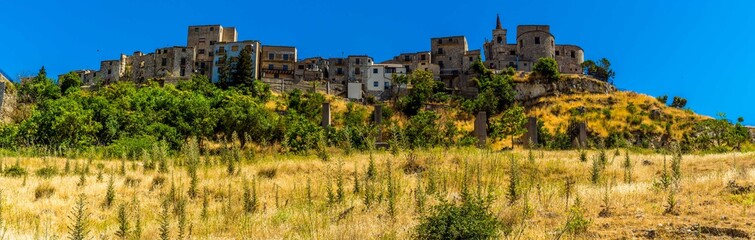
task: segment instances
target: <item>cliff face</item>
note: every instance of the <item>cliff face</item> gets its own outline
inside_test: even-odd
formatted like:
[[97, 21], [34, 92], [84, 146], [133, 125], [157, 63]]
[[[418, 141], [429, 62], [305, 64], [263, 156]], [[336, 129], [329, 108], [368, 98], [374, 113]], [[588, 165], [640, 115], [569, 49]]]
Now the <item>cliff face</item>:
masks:
[[525, 104], [523, 105], [529, 105], [538, 99], [545, 97], [556, 96], [564, 94], [577, 94], [581, 93], [608, 94], [616, 91], [616, 89], [613, 85], [590, 78], [580, 77], [572, 77], [553, 82], [537, 81], [515, 82], [515, 89], [518, 93], [514, 99]]

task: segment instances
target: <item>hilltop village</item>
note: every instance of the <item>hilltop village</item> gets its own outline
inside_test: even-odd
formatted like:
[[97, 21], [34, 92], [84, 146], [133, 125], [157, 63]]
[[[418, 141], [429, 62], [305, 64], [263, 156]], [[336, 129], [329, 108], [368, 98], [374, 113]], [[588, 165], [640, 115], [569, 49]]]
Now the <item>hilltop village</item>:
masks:
[[241, 49], [245, 48], [251, 52], [252, 78], [270, 82], [281, 82], [322, 81], [343, 86], [348, 98], [355, 99], [371, 96], [382, 99], [390, 95], [393, 76], [407, 74], [419, 69], [432, 72], [436, 80], [444, 81], [447, 89], [460, 93], [475, 94], [477, 89], [469, 82], [475, 75], [468, 71], [473, 63], [484, 55], [484, 64], [490, 69], [500, 71], [512, 67], [518, 71], [529, 72], [539, 58], [553, 58], [558, 62], [560, 73], [580, 74], [584, 71], [580, 65], [584, 60], [584, 51], [579, 46], [557, 44], [547, 25], [522, 25], [517, 27], [514, 44], [507, 42], [507, 29], [503, 28], [498, 16], [491, 40], [484, 43], [482, 49], [470, 50], [466, 37], [462, 36], [435, 37], [430, 39], [430, 50], [412, 53], [402, 53], [385, 62], [377, 63], [368, 55], [350, 55], [340, 58], [311, 57], [300, 60], [295, 46], [280, 46], [264, 44], [257, 40], [239, 40], [237, 28], [218, 25], [188, 26], [186, 45], [155, 49], [153, 53], [135, 52], [131, 55], [121, 54], [118, 59], [101, 61], [99, 70], [76, 70], [84, 85], [106, 84], [126, 80], [140, 83], [152, 79], [167, 83], [173, 83], [191, 78], [192, 74], [200, 74], [217, 83], [221, 77], [219, 73], [224, 66], [240, 56]]

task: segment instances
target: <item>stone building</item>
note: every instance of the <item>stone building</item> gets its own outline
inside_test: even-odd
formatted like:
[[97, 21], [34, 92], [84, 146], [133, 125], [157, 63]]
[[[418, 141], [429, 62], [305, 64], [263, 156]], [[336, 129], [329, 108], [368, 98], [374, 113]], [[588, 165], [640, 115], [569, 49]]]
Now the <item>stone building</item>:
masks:
[[311, 57], [297, 62], [295, 72], [295, 81], [315, 81], [319, 80], [328, 79], [329, 75], [328, 69], [329, 65], [328, 60], [321, 57]]
[[366, 55], [351, 55], [347, 57], [348, 67], [348, 73], [347, 71], [348, 76], [347, 81], [352, 82], [364, 83], [366, 78], [366, 72], [370, 66], [374, 64], [373, 58]]
[[349, 68], [348, 59], [346, 58], [328, 58], [328, 78], [330, 82], [335, 83], [346, 84], [348, 79], [348, 73], [350, 72]]
[[582, 69], [580, 65], [584, 60], [584, 52], [579, 46], [571, 45], [559, 45], [555, 44], [555, 36], [550, 33], [550, 27], [547, 25], [521, 25], [517, 27], [516, 44], [511, 44], [507, 43], [507, 30], [503, 28], [499, 18], [496, 19], [496, 27], [492, 32], [492, 40], [484, 43], [484, 48], [486, 60], [485, 63], [489, 68], [500, 70], [510, 67], [512, 67], [520, 71], [530, 72], [539, 58], [553, 58], [558, 62], [561, 73], [578, 74], [582, 73]]
[[155, 58], [155, 54], [151, 53], [145, 54], [139, 51], [133, 53], [128, 59], [130, 71], [128, 78], [137, 83], [145, 83], [150, 79], [155, 77], [155, 71], [156, 67]]
[[446, 88], [452, 91], [468, 95], [476, 93], [476, 87], [469, 83], [473, 76], [468, 72], [470, 64], [480, 57], [480, 50], [474, 50], [470, 51], [465, 36], [453, 36], [449, 37], [431, 38], [431, 45], [432, 63], [438, 65], [439, 69], [439, 79], [444, 82]]
[[187, 43], [187, 47], [193, 47], [196, 51], [195, 64], [194, 69], [196, 69], [197, 73], [202, 74], [210, 78], [212, 77], [212, 65], [214, 58], [213, 50], [215, 49], [214, 45], [219, 42], [237, 42], [237, 32], [235, 27], [224, 27], [220, 25], [203, 25], [199, 26], [188, 26]]
[[427, 71], [432, 72], [434, 76], [438, 76], [440, 72], [440, 68], [437, 64], [433, 64], [432, 59], [432, 54], [428, 50], [423, 52], [411, 53], [402, 53], [399, 55], [394, 57], [390, 60], [385, 61], [380, 64], [399, 64], [403, 65], [406, 69], [406, 73], [409, 74], [415, 70], [423, 70]]
[[[95, 70], [74, 70], [76, 71], [71, 71], [78, 75], [81, 80], [82, 86], [91, 85], [95, 82], [94, 79], [97, 75], [97, 71]], [[60, 81], [66, 73], [58, 75], [58, 84], [62, 83]]]
[[194, 69], [195, 55], [194, 47], [187, 47], [175, 46], [173, 47], [163, 48], [155, 50], [155, 78], [162, 80], [168, 83], [175, 83], [181, 80], [186, 80], [191, 78]]
[[262, 49], [261, 42], [254, 40], [246, 40], [248, 41], [232, 42], [220, 42], [215, 45], [213, 50], [214, 54], [214, 57], [212, 69], [212, 76], [211, 80], [216, 83], [220, 81], [219, 70], [226, 64], [235, 64], [240, 56], [241, 51], [245, 48], [250, 51], [250, 58], [252, 65], [252, 75], [253, 79], [259, 79], [260, 75], [259, 66]]
[[118, 60], [109, 60], [101, 61], [100, 68], [99, 72], [100, 78], [104, 84], [108, 84], [113, 83], [119, 81], [123, 77], [126, 72], [126, 66], [128, 57], [122, 53]]
[[274, 79], [293, 80], [294, 78], [294, 69], [297, 59], [297, 48], [290, 46], [272, 46], [266, 45], [262, 47], [262, 58], [260, 67], [262, 74], [262, 78]]

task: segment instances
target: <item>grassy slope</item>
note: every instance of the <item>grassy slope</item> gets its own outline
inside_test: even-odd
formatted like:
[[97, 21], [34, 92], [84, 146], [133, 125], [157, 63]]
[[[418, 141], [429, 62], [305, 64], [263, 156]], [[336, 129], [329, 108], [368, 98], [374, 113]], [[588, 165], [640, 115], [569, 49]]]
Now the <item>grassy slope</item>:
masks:
[[[607, 137], [610, 131], [616, 130], [621, 131], [637, 131], [644, 125], [648, 126], [651, 132], [659, 135], [665, 133], [665, 122], [672, 122], [673, 139], [680, 139], [683, 133], [690, 131], [691, 126], [696, 122], [707, 118], [688, 111], [669, 107], [650, 96], [632, 92], [619, 91], [609, 94], [574, 94], [542, 98], [534, 106], [528, 110], [530, 116], [536, 116], [544, 121], [546, 127], [552, 131], [558, 128], [565, 129], [570, 118], [587, 121], [588, 128], [598, 136]], [[652, 110], [660, 111], [665, 118], [659, 120], [650, 119]], [[584, 115], [574, 115], [575, 109], [584, 105], [586, 111]], [[633, 124], [628, 121], [629, 116], [638, 116], [641, 123]], [[632, 114], [627, 110], [630, 103], [637, 107], [636, 113]], [[610, 119], [604, 112], [609, 111]]]
[[[362, 202], [363, 193], [353, 194], [353, 173], [357, 168], [362, 185], [369, 158], [368, 154], [342, 155], [338, 149], [331, 149], [331, 157], [341, 161], [346, 197], [343, 203], [330, 204], [326, 203], [328, 183], [335, 190], [339, 161], [323, 162], [314, 157], [285, 156], [268, 153], [240, 165], [240, 175], [228, 176], [225, 166], [217, 163], [199, 168], [199, 189], [208, 188], [209, 216], [205, 221], [199, 217], [202, 207], [202, 196], [187, 203], [193, 238], [230, 239], [242, 238], [263, 239], [407, 239], [418, 222], [414, 194], [419, 175], [402, 171], [407, 162], [406, 152], [397, 157], [386, 153], [374, 154], [380, 177], [372, 186], [384, 196], [382, 202], [368, 209]], [[602, 182], [614, 182], [614, 186], [608, 193], [612, 211], [611, 217], [599, 217], [605, 190], [604, 184], [594, 185], [589, 182], [590, 162], [580, 162], [576, 151], [557, 151], [535, 152], [535, 165], [529, 164], [524, 151], [515, 151], [514, 154], [523, 166], [523, 192], [532, 214], [524, 221], [513, 221], [526, 239], [553, 239], [567, 220], [566, 199], [563, 192], [564, 178], [571, 177], [576, 181], [575, 190], [586, 208], [586, 216], [592, 223], [585, 238], [612, 239], [629, 236], [638, 237], [653, 229], [661, 238], [679, 238], [677, 230], [697, 224], [703, 226], [740, 229], [752, 233], [755, 229], [752, 223], [755, 212], [749, 209], [752, 200], [743, 201], [736, 198], [754, 199], [754, 194], [733, 195], [726, 191], [727, 182], [731, 180], [744, 184], [755, 180], [755, 155], [738, 153], [701, 156], [686, 155], [682, 161], [682, 178], [677, 195], [679, 216], [663, 214], [669, 192], [653, 187], [666, 156], [631, 154], [634, 167], [633, 183], [623, 183], [622, 156], [616, 157], [609, 151], [609, 163], [602, 176]], [[142, 169], [140, 163], [127, 163], [128, 170], [125, 176], [119, 175], [120, 161], [94, 159], [85, 187], [76, 187], [79, 178], [77, 174], [61, 175], [48, 179], [31, 176], [26, 179], [1, 176], [3, 195], [3, 217], [10, 230], [6, 236], [12, 239], [29, 239], [46, 236], [67, 237], [68, 216], [78, 193], [83, 192], [89, 196], [90, 236], [113, 237], [117, 227], [115, 207], [109, 209], [102, 206], [110, 172], [115, 170], [116, 205], [136, 197], [141, 201], [141, 213], [145, 240], [158, 238], [159, 203], [169, 190], [171, 181], [185, 193], [189, 182], [185, 168], [173, 166], [164, 186], [150, 190], [153, 179], [160, 174]], [[509, 176], [508, 153], [492, 153], [469, 149], [436, 149], [418, 153], [419, 164], [429, 169], [421, 176], [425, 185], [434, 180], [442, 193], [428, 197], [428, 206], [438, 203], [437, 198], [458, 199], [465, 163], [483, 170], [480, 175], [484, 186], [491, 185], [496, 198], [491, 210], [501, 219], [518, 219], [524, 200], [510, 207], [505, 197]], [[252, 214], [243, 214], [241, 201], [243, 181], [257, 178], [259, 183], [260, 212]], [[392, 161], [394, 178], [398, 186], [397, 215], [393, 218], [387, 216], [386, 163]], [[52, 164], [62, 170], [65, 159], [20, 158], [20, 164], [31, 172]], [[34, 199], [35, 187], [47, 182], [57, 190], [50, 198]], [[96, 164], [104, 164], [104, 180], [96, 180]], [[171, 215], [171, 237], [175, 238], [177, 231], [177, 218]], [[311, 181], [312, 205], [307, 204], [307, 179]], [[267, 178], [258, 175], [259, 171], [276, 171], [275, 177]], [[476, 173], [469, 182], [473, 195], [477, 190]], [[126, 178], [140, 180], [136, 186], [125, 186]], [[3, 158], [5, 166], [15, 163], [16, 158]], [[71, 163], [83, 165], [83, 159]]]

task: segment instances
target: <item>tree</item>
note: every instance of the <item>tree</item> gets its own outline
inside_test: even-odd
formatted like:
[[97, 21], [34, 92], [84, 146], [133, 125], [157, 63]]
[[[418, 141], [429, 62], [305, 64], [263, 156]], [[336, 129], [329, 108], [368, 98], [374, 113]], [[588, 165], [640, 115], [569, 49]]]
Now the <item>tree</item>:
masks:
[[611, 64], [609, 60], [605, 58], [601, 58], [597, 63], [591, 60], [588, 60], [582, 63], [582, 66], [585, 70], [587, 74], [592, 76], [602, 81], [606, 82], [610, 82], [612, 83], [615, 76], [615, 72], [611, 68]]
[[524, 112], [524, 108], [518, 105], [516, 105], [503, 112], [502, 116], [493, 126], [492, 131], [493, 129], [492, 137], [499, 139], [509, 136], [511, 137], [512, 145], [512, 149], [514, 145], [514, 137], [524, 133], [527, 122], [526, 114], [525, 116]]
[[[412, 86], [412, 88], [407, 96], [400, 99], [398, 104], [404, 113], [409, 116], [412, 116], [416, 114], [423, 108], [426, 103], [430, 101], [434, 93], [439, 92], [443, 89], [443, 83], [435, 80], [433, 75], [431, 72], [422, 70], [416, 70], [409, 75], [407, 80]], [[405, 81], [402, 78], [401, 81]]]
[[668, 99], [668, 95], [664, 95], [662, 96], [656, 97], [657, 100], [665, 105], [667, 104]]
[[37, 76], [28, 81], [23, 82], [19, 90], [19, 101], [23, 103], [37, 103], [42, 102], [48, 99], [57, 99], [61, 97], [61, 93], [60, 89], [51, 79], [47, 78], [46, 70], [45, 70], [44, 65], [39, 71]]
[[218, 83], [221, 88], [226, 89], [234, 84], [233, 79], [231, 74], [232, 70], [232, 59], [229, 58], [226, 54], [222, 59], [219, 64], [220, 65], [218, 69]]
[[551, 58], [541, 58], [534, 64], [533, 72], [535, 75], [550, 81], [557, 81], [560, 75], [559, 70], [558, 64], [555, 59]]
[[66, 94], [67, 90], [73, 88], [78, 88], [81, 86], [81, 82], [82, 82], [79, 76], [79, 75], [74, 72], [70, 72], [64, 75], [63, 75], [61, 79], [59, 79], [60, 88], [62, 94]]
[[750, 136], [750, 133], [748, 129], [743, 125], [744, 119], [743, 117], [739, 117], [736, 124], [730, 129], [730, 133], [731, 141], [734, 145], [733, 147], [738, 150], [741, 150], [741, 145], [749, 140]]
[[237, 62], [235, 66], [235, 71], [232, 71], [233, 85], [237, 86], [254, 87], [253, 83], [255, 80], [253, 76], [253, 67], [251, 59], [251, 49], [246, 47], [240, 51]]
[[687, 100], [684, 98], [676, 96], [674, 96], [672, 102], [670, 106], [672, 107], [681, 109], [685, 107], [687, 103]]
[[479, 60], [473, 63], [470, 69], [480, 74], [479, 76], [473, 80], [478, 87], [480, 93], [478, 95], [474, 100], [467, 100], [462, 104], [462, 108], [470, 114], [475, 114], [480, 111], [485, 111], [490, 116], [495, 115], [510, 107], [513, 104], [516, 93], [513, 83], [512, 75], [507, 74], [499, 75], [486, 68], [482, 62]]

